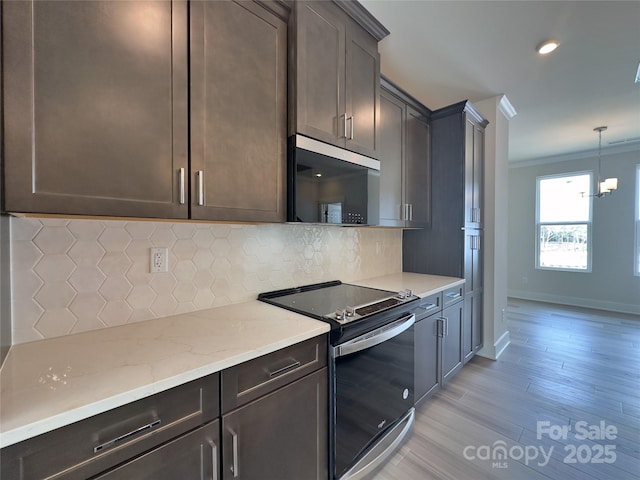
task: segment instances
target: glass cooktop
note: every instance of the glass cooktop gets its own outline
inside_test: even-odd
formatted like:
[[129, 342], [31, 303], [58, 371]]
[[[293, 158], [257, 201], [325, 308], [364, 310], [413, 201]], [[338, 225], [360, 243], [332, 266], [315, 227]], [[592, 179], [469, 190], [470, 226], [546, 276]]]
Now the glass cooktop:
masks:
[[260, 294], [258, 299], [305, 315], [320, 319], [330, 318], [339, 322], [344, 323], [365, 317], [413, 299], [411, 292], [396, 292], [348, 284], [337, 281], [323, 283]]

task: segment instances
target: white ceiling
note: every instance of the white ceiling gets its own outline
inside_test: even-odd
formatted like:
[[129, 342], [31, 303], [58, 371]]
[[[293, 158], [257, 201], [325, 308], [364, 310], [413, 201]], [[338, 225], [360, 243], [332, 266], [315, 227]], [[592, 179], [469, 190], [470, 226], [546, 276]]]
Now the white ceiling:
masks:
[[[520, 161], [597, 150], [598, 137], [592, 129], [603, 124], [609, 127], [603, 134], [603, 150], [612, 144], [640, 148], [640, 83], [633, 83], [640, 60], [640, 1], [501, 1], [361, 0], [362, 4], [392, 33], [380, 42], [381, 72], [433, 110], [464, 100], [478, 101], [504, 93], [518, 114], [510, 121], [509, 161]], [[560, 46], [555, 52], [545, 57], [539, 55], [534, 48], [541, 42], [551, 38], [559, 40]]]

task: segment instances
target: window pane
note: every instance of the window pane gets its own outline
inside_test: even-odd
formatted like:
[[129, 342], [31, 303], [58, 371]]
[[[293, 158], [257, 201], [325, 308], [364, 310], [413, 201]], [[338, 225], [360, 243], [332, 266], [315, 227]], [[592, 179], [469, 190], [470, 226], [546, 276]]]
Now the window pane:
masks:
[[[588, 196], [591, 190], [590, 174], [583, 174], [579, 175], [545, 178], [539, 180], [539, 222], [576, 222], [589, 221], [590, 200]], [[580, 195], [584, 192], [585, 196]]]
[[588, 266], [588, 258], [587, 239], [588, 229], [587, 224], [580, 224], [578, 225], [540, 225], [540, 232], [539, 266], [550, 268], [563, 268], [583, 270], [587, 270]]

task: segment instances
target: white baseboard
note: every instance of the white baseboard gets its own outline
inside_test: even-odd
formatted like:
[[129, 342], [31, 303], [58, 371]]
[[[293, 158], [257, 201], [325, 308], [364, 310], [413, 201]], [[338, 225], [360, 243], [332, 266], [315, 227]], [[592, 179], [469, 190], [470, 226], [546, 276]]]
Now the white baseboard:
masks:
[[520, 299], [553, 303], [564, 305], [575, 306], [624, 313], [640, 315], [640, 305], [605, 301], [603, 300], [574, 297], [569, 297], [558, 295], [544, 293], [515, 290], [508, 290], [508, 296]]
[[480, 356], [493, 360], [497, 360], [507, 347], [510, 343], [510, 336], [509, 331], [506, 331], [494, 344], [490, 346], [484, 347], [477, 353]]

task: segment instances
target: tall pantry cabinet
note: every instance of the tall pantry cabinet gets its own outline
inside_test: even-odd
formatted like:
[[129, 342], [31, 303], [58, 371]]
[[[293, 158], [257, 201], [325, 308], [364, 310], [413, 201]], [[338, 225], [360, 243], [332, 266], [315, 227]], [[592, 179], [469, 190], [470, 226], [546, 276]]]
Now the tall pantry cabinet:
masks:
[[403, 232], [403, 271], [461, 277], [465, 278], [464, 301], [464, 315], [461, 335], [462, 349], [462, 361], [467, 362], [482, 346], [483, 273], [482, 268], [483, 218], [484, 130], [488, 122], [468, 100], [433, 112], [431, 116], [431, 162], [432, 170], [431, 193], [432, 197], [431, 214], [431, 227], [423, 230], [407, 230]]

